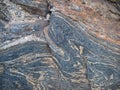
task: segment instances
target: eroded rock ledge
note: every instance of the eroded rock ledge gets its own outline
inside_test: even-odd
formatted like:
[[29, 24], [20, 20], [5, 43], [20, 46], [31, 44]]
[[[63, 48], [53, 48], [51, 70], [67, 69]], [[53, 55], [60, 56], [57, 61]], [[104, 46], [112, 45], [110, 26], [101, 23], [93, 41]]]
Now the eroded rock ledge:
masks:
[[0, 90], [120, 90], [120, 0], [0, 0], [0, 62]]

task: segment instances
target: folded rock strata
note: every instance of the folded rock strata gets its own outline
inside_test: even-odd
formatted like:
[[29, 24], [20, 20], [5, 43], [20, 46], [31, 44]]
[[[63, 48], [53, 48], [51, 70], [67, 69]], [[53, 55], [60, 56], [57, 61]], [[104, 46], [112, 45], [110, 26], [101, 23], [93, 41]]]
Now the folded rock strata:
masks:
[[120, 25], [120, 0], [0, 0], [0, 62], [0, 90], [120, 90]]

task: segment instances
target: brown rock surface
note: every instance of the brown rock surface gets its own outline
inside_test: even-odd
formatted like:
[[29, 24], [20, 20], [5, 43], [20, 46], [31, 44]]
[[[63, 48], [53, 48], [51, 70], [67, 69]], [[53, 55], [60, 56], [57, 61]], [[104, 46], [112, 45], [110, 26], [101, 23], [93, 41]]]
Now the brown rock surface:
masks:
[[[120, 45], [120, 26], [119, 28], [120, 24], [120, 11], [119, 11], [113, 6], [107, 2], [103, 0], [59, 0], [61, 1], [55, 0], [50, 0], [52, 5], [54, 6], [54, 10], [62, 13], [69, 17], [78, 22], [81, 22], [85, 24], [87, 29], [89, 30], [88, 33], [89, 33], [96, 36], [100, 38], [111, 42], [116, 44]], [[118, 0], [118, 4], [119, 2], [119, 0]]]

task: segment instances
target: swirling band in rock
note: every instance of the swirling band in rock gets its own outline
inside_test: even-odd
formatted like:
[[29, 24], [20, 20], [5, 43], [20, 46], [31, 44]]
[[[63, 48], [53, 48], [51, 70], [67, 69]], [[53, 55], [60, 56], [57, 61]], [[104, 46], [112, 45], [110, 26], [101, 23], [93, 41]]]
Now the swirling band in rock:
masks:
[[[50, 22], [50, 26], [48, 30], [45, 30], [45, 35], [50, 46], [52, 51], [53, 51], [53, 55], [57, 58], [59, 67], [61, 71], [65, 77], [69, 78], [70, 82], [73, 83], [71, 82], [79, 83], [79, 85], [78, 87], [82, 86], [80, 90], [84, 90], [89, 87], [81, 85], [80, 81], [86, 85], [90, 84], [87, 81], [90, 80], [91, 86], [95, 88], [98, 86], [99, 87], [106, 89], [110, 88], [113, 89], [113, 88], [118, 89], [120, 77], [120, 62], [119, 64], [120, 56], [119, 51], [114, 50], [110, 50], [112, 49], [106, 47], [100, 43], [96, 43], [90, 36], [85, 33], [84, 27], [83, 30], [78, 27], [72, 22], [70, 22], [70, 19], [59, 13], [53, 13], [51, 16]], [[120, 49], [116, 47], [116, 45], [111, 46], [119, 50]], [[114, 86], [111, 88], [112, 84]], [[82, 79], [84, 78], [85, 80]], [[79, 76], [79, 80], [78, 78]]]

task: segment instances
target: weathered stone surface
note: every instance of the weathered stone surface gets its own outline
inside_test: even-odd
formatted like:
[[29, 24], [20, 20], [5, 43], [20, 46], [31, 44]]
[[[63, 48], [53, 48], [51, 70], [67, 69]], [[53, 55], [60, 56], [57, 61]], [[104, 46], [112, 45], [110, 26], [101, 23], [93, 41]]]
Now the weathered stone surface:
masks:
[[18, 75], [14, 76], [16, 75], [9, 75], [5, 73], [5, 74], [0, 75], [0, 82], [1, 80], [0, 85], [0, 90], [33, 90], [31, 85], [25, 80], [25, 77]]
[[9, 0], [19, 5], [25, 10], [32, 14], [36, 14], [44, 16], [46, 16], [47, 13], [49, 13], [48, 6], [49, 6], [47, 0]]
[[0, 62], [0, 90], [120, 90], [120, 26], [120, 17], [119, 0], [0, 0]]
[[[88, 84], [87, 82], [87, 77], [89, 81], [90, 79], [91, 85], [94, 89], [95, 88], [98, 86], [101, 86], [101, 89], [105, 89], [107, 88], [111, 89], [114, 87], [115, 89], [119, 89], [120, 70], [119, 63], [120, 58], [119, 51], [119, 46], [117, 47], [113, 45], [110, 46], [109, 42], [105, 44], [99, 43], [101, 40], [100, 40], [96, 44], [96, 39], [97, 41], [99, 40], [95, 37], [91, 36], [87, 33], [86, 32], [83, 27], [79, 27], [84, 25], [75, 23], [69, 19], [58, 13], [53, 13], [51, 16], [50, 21], [51, 21], [49, 29], [45, 31], [47, 39], [50, 45], [52, 52], [53, 50], [53, 55], [57, 58], [59, 66], [63, 69], [60, 70], [63, 71], [64, 75], [72, 77], [71, 82], [73, 78], [76, 83], [78, 79], [76, 81], [75, 78], [77, 78], [79, 76], [83, 76], [78, 78], [81, 79], [78, 84], [83, 87], [79, 89], [82, 90], [86, 90], [87, 86], [84, 87], [84, 86], [80, 84], [80, 81], [83, 82], [84, 82], [84, 85]], [[86, 80], [84, 81], [83, 81], [83, 77], [85, 77]], [[116, 86], [114, 86], [115, 83], [119, 84]], [[109, 48], [107, 48], [107, 47], [108, 43], [109, 45]], [[118, 49], [118, 51], [117, 51], [113, 49]], [[110, 86], [112, 86], [113, 84], [113, 87], [109, 87]], [[76, 73], [76, 75], [73, 74]], [[69, 73], [68, 75], [66, 74]]]
[[106, 0], [108, 1], [113, 5], [120, 11], [120, 1], [118, 0]]

